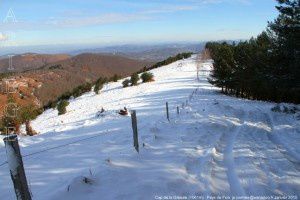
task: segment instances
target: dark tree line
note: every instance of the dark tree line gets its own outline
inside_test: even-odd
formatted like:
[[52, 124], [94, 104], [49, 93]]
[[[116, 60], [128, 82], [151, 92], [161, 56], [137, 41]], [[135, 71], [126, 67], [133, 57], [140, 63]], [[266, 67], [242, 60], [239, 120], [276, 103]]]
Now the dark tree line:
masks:
[[188, 52], [186, 53], [182, 53], [175, 55], [177, 56], [170, 57], [163, 61], [159, 62], [154, 65], [149, 69], [148, 70], [156, 68], [170, 64], [179, 60], [184, 59], [191, 57], [193, 53], [192, 52]]
[[209, 81], [215, 85], [222, 88], [223, 93], [233, 94], [240, 97], [262, 100], [268, 100], [278, 102], [287, 102], [300, 103], [300, 0], [278, 0], [279, 5], [276, 7], [280, 14], [275, 21], [269, 23], [267, 29], [258, 36], [247, 41], [239, 42], [238, 44], [232, 43], [230, 44], [225, 42], [221, 43], [213, 42], [206, 43], [206, 47], [210, 52], [211, 56], [214, 61], [214, 69]]
[[191, 52], [182, 52], [184, 53], [180, 53], [174, 56], [172, 56], [162, 61], [158, 62], [151, 66], [147, 68], [146, 66], [144, 69], [143, 69], [137, 72], [138, 73], [146, 72], [147, 71], [157, 68], [167, 65], [168, 65], [179, 60], [186, 59], [192, 56], [194, 54]]

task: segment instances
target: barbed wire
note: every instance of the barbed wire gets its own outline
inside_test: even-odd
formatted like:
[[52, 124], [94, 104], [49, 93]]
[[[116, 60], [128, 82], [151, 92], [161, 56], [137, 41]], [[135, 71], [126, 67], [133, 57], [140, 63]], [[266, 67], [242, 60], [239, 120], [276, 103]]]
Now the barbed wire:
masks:
[[2, 163], [1, 162], [0, 167], [5, 165], [9, 163], [6, 161]]
[[[24, 158], [29, 157], [34, 155], [46, 152], [52, 150], [61, 148], [67, 146], [78, 143], [84, 141], [85, 141], [96, 138], [97, 137], [98, 137], [102, 136], [109, 133], [108, 132], [104, 133], [100, 133], [96, 135], [86, 138], [74, 141], [64, 144], [49, 148], [45, 149], [35, 152], [27, 154], [21, 157]], [[9, 163], [6, 161], [2, 163], [1, 162], [0, 167], [1, 167]]]
[[[52, 147], [35, 152], [27, 154], [23, 156], [22, 157], [22, 158], [31, 157], [31, 156], [46, 152], [52, 150], [57, 149], [68, 146], [74, 144], [84, 141], [86, 141], [97, 137], [104, 136], [102, 135], [107, 134], [107, 132], [105, 133], [101, 133], [93, 136], [78, 140], [64, 144], [53, 147]], [[194, 90], [193, 91], [189, 96], [188, 100], [189, 102], [196, 93], [197, 95], [198, 90], [198, 88]], [[143, 130], [149, 124], [146, 124], [138, 128], [139, 130]], [[9, 163], [6, 161], [2, 163], [1, 162], [0, 167], [1, 167]], [[184, 104], [183, 102], [182, 104]]]

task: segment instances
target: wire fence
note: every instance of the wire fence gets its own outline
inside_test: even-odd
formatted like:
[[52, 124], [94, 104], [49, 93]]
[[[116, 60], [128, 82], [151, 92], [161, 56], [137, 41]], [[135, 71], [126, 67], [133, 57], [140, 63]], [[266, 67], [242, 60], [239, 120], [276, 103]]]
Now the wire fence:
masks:
[[2, 163], [1, 162], [0, 167], [1, 167], [9, 163], [6, 161]]
[[[73, 144], [77, 144], [77, 143], [93, 139], [104, 135], [108, 133], [99, 133], [99, 134], [89, 137], [81, 139], [67, 143], [53, 147], [52, 147], [45, 149], [35, 152], [27, 154], [23, 156], [22, 157], [22, 158], [31, 157], [31, 156], [46, 152], [52, 150], [57, 149], [68, 146]], [[1, 162], [0, 167], [1, 167], [9, 163], [6, 161], [2, 163]]]
[[[27, 154], [21, 157], [24, 158], [30, 157], [32, 156], [46, 152], [57, 149], [81, 142], [86, 141], [102, 136], [108, 133], [103, 133], [103, 132], [96, 135], [89, 137], [81, 139], [64, 144], [53, 147], [52, 147], [35, 152]], [[186, 102], [191, 101], [194, 95], [197, 94], [198, 90], [198, 88], [194, 90], [193, 90], [191, 94], [188, 96], [188, 100], [184, 103], [188, 103]], [[0, 163], [0, 167], [7, 165], [8, 163], [7, 161]], [[138, 129], [143, 129], [149, 124], [146, 124], [141, 127], [138, 127]], [[183, 102], [182, 104], [184, 104]], [[187, 104], [186, 105], [187, 107]]]

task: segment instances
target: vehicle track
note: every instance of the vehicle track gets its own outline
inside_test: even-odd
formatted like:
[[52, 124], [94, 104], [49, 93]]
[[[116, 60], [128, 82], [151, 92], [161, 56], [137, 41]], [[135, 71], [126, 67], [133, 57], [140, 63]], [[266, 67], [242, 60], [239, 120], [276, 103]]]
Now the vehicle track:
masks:
[[300, 171], [300, 159], [299, 161], [296, 157], [295, 159], [294, 153], [290, 153], [292, 152], [286, 146], [279, 142], [278, 141], [278, 140], [274, 134], [274, 123], [272, 117], [271, 118], [270, 114], [264, 113], [263, 116], [264, 114], [266, 121], [265, 119], [266, 124], [270, 127], [271, 130], [270, 133], [267, 134], [269, 140], [277, 147], [278, 151], [284, 155], [287, 160], [291, 162], [298, 171]]
[[266, 151], [262, 144], [258, 144], [253, 134], [257, 132], [257, 129], [250, 125], [251, 120], [249, 116], [254, 117], [255, 113], [250, 112], [240, 133], [237, 138], [236, 144], [238, 144], [236, 148], [235, 154], [237, 166], [237, 172], [241, 180], [243, 186], [247, 195], [283, 195], [275, 190], [277, 186], [273, 180], [271, 174], [269, 165], [266, 165], [268, 158], [262, 151]]
[[[267, 184], [267, 188], [271, 194], [274, 193], [278, 195], [292, 194], [296, 194], [297, 192], [296, 188], [300, 185], [295, 182], [297, 174], [299, 179], [299, 171], [293, 162], [290, 161], [286, 155], [279, 150], [277, 145], [272, 142], [269, 138], [270, 131], [253, 127], [252, 128], [253, 131], [249, 132], [249, 140], [252, 144], [252, 150], [256, 155], [254, 156], [260, 158], [256, 164], [257, 169], [262, 169], [268, 178]], [[254, 112], [254, 111], [250, 113], [254, 122], [258, 122], [264, 125], [268, 125], [267, 119], [265, 114], [260, 112]]]
[[236, 172], [235, 163], [235, 159], [233, 153], [235, 142], [237, 135], [239, 135], [244, 123], [245, 113], [242, 111], [234, 108], [234, 107], [226, 105], [227, 106], [219, 105], [221, 107], [226, 111], [226, 115], [222, 117], [225, 122], [229, 128], [224, 129], [219, 141], [215, 145], [213, 153], [213, 160], [212, 158], [213, 167], [211, 175], [211, 179], [213, 188], [213, 194], [216, 195], [224, 194], [237, 196], [241, 196], [245, 195], [245, 191], [241, 185], [240, 180]]

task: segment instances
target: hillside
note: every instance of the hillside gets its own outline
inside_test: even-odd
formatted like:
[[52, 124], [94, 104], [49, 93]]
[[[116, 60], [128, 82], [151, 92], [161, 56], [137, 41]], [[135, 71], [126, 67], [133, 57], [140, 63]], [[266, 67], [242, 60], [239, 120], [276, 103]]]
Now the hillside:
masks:
[[[181, 198], [204, 199], [220, 195], [224, 197], [271, 196], [284, 198], [288, 195], [295, 198], [299, 197], [300, 179], [300, 159], [299, 155], [300, 127], [299, 113], [291, 114], [270, 111], [277, 104], [258, 101], [253, 101], [226, 96], [220, 93], [220, 89], [213, 86], [206, 81], [212, 66], [209, 60], [202, 66], [199, 82], [196, 78], [196, 62], [194, 57], [152, 70], [156, 81], [124, 89], [120, 86], [122, 81], [107, 84], [99, 95], [89, 92], [78, 98], [71, 100], [65, 115], [57, 116], [57, 110], [47, 110], [31, 124], [41, 134], [33, 137], [19, 137], [24, 164], [31, 191], [35, 199], [45, 200], [50, 199], [62, 200], [99, 199], [162, 199], [169, 196]], [[0, 199], [14, 199], [14, 193], [6, 161], [5, 149], [0, 142], [0, 170], [1, 180], [6, 184], [0, 184]], [[131, 121], [129, 116], [120, 116], [115, 112], [124, 107], [137, 111], [140, 150], [139, 155], [133, 147]], [[166, 119], [165, 102], [169, 101], [170, 111], [170, 122]], [[97, 116], [98, 111], [103, 107], [106, 111], [103, 116]], [[180, 114], [176, 115], [176, 106], [180, 106]], [[288, 108], [298, 105], [284, 104]]]
[[[64, 92], [72, 90], [75, 87], [81, 84], [88, 82], [92, 82], [101, 77], [107, 77], [109, 78], [116, 74], [123, 76], [129, 75], [143, 68], [152, 64], [151, 62], [136, 60], [120, 56], [107, 55], [97, 54], [90, 54], [86, 53], [78, 55], [66, 60], [58, 62], [52, 63], [44, 67], [42, 71], [32, 73], [28, 73], [28, 76], [33, 77], [37, 80], [43, 83], [42, 87], [36, 91], [36, 95], [43, 105], [44, 104], [56, 97], [60, 95]], [[54, 70], [50, 68], [54, 66]]]
[[[52, 54], [54, 55], [46, 54], [40, 54], [28, 53], [26, 54], [22, 54], [13, 56], [12, 58], [12, 62], [13, 70], [11, 71], [17, 72], [21, 72], [23, 71], [36, 69], [41, 67], [50, 63], [56, 62], [68, 59], [70, 58], [70, 56], [65, 54]], [[2, 56], [4, 57], [0, 57], [0, 73], [7, 72], [11, 72], [8, 70], [9, 66], [9, 60], [8, 56]]]
[[84, 52], [97, 53], [110, 54], [119, 55], [132, 58], [134, 59], [150, 61], [156, 62], [164, 60], [171, 56], [174, 56], [180, 53], [187, 52], [200, 52], [204, 49], [205, 43], [177, 44], [178, 43], [171, 44], [149, 45], [127, 45], [111, 46], [99, 48], [84, 49], [70, 52], [71, 55], [76, 55]]
[[[37, 61], [32, 64], [29, 68], [32, 69], [25, 72], [20, 72], [4, 79], [0, 84], [1, 88], [5, 87], [5, 81], [12, 79], [17, 89], [17, 94], [15, 96], [17, 102], [21, 102], [21, 105], [32, 103], [35, 101], [37, 105], [44, 105], [66, 92], [71, 90], [77, 86], [88, 82], [92, 82], [100, 77], [107, 77], [109, 78], [116, 74], [123, 76], [129, 75], [132, 73], [152, 64], [151, 62], [136, 60], [120, 56], [96, 54], [80, 54], [80, 55], [63, 59], [62, 55], [60, 61], [53, 62], [57, 57], [49, 59], [37, 59], [44, 57], [41, 55], [37, 55], [31, 56], [27, 55], [23, 57], [21, 55], [13, 58], [14, 63], [18, 61], [24, 65], [32, 59]], [[6, 101], [6, 94], [2, 92], [0, 95], [0, 112], [2, 112]], [[20, 88], [17, 87], [19, 85], [26, 85], [26, 87]], [[31, 83], [38, 82], [39, 87]], [[24, 93], [25, 95], [20, 95]]]

